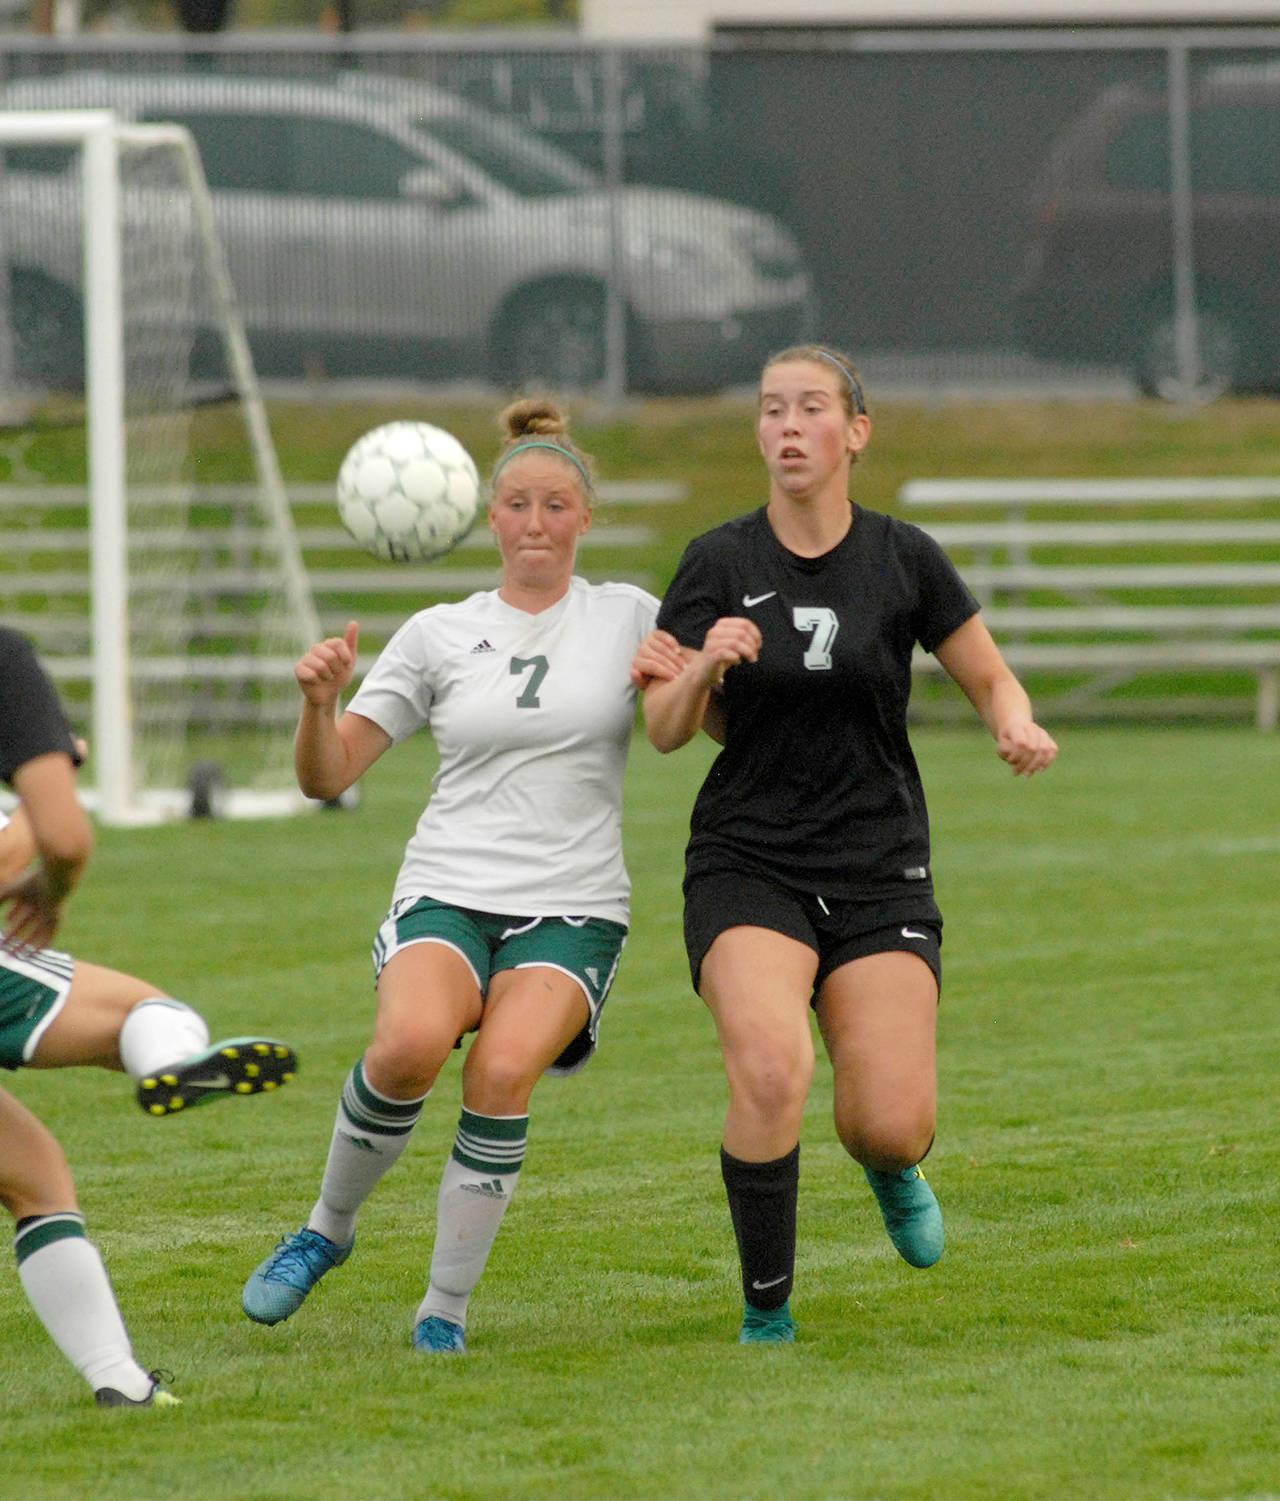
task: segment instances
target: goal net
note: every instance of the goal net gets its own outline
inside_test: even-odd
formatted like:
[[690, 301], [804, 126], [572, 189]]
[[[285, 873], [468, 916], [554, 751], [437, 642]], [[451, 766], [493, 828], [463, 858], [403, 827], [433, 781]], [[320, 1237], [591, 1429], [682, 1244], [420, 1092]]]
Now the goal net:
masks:
[[125, 126], [107, 111], [0, 112], [0, 559], [0, 615], [34, 639], [89, 747], [95, 805], [106, 823], [143, 822], [185, 811], [267, 814], [304, 806], [292, 772], [291, 743], [298, 701], [291, 663], [318, 634], [316, 613], [198, 156], [187, 131], [175, 126]]

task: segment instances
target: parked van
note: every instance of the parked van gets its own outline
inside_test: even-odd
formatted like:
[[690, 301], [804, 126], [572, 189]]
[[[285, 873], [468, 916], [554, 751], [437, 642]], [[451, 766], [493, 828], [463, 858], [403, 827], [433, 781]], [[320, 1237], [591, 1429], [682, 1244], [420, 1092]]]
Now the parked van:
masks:
[[[1032, 204], [1031, 245], [1019, 292], [1022, 333], [1028, 346], [1039, 356], [1126, 365], [1146, 392], [1160, 391], [1178, 376], [1174, 342], [1170, 123], [1164, 87], [1125, 84], [1106, 90], [1055, 143], [1037, 183]], [[1194, 80], [1190, 95], [1189, 143], [1193, 201], [1193, 243], [1201, 376], [1209, 389], [1280, 389], [1280, 65], [1214, 66]]]
[[[357, 73], [322, 82], [266, 77], [84, 73], [18, 81], [0, 90], [0, 109], [111, 107], [126, 121], [181, 123], [190, 130], [199, 149], [250, 342], [263, 370], [319, 364], [334, 373], [374, 373], [374, 363], [420, 377], [484, 376], [509, 386], [589, 387], [606, 373], [606, 288], [615, 277], [625, 309], [629, 385], [641, 389], [695, 392], [753, 377], [765, 353], [806, 333], [812, 298], [811, 280], [793, 238], [778, 222], [752, 209], [698, 194], [632, 185], [609, 194], [595, 174], [535, 135], [435, 87]], [[47, 360], [55, 323], [67, 328], [79, 317], [76, 242], [65, 217], [75, 206], [69, 151], [10, 147], [0, 194], [0, 242], [9, 258], [19, 362]]]

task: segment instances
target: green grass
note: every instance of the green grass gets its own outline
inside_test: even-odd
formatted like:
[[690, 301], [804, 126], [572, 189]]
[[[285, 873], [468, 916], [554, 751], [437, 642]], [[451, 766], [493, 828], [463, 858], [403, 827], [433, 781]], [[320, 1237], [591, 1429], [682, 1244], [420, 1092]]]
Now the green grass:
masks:
[[33, 1319], [12, 1269], [0, 1278], [0, 1414], [7, 1493], [37, 1498], [447, 1497], [452, 1501], [626, 1498], [821, 1501], [1208, 1501], [1277, 1491], [1275, 1079], [1280, 1068], [1274, 902], [1280, 878], [1274, 739], [1247, 731], [1063, 729], [1059, 765], [1031, 783], [1011, 781], [978, 726], [916, 736], [935, 824], [935, 870], [948, 923], [940, 1036], [942, 1115], [929, 1173], [947, 1212], [949, 1249], [936, 1269], [915, 1273], [893, 1256], [861, 1176], [833, 1143], [829, 1071], [820, 1064], [803, 1133], [796, 1346], [738, 1348], [736, 1258], [715, 1157], [725, 1093], [711, 1025], [689, 988], [679, 936], [680, 857], [689, 804], [708, 756], [698, 747], [664, 760], [638, 743], [629, 774], [627, 843], [635, 887], [633, 934], [603, 1023], [601, 1052], [584, 1074], [539, 1087], [523, 1182], [472, 1305], [469, 1358], [431, 1364], [409, 1351], [408, 1322], [425, 1282], [437, 1178], [457, 1120], [459, 1055], [447, 1065], [406, 1155], [364, 1210], [355, 1254], [289, 1323], [267, 1331], [239, 1314], [239, 1285], [281, 1231], [299, 1225], [314, 1198], [340, 1083], [367, 1038], [372, 1001], [365, 950], [430, 771], [422, 743], [399, 747], [372, 771], [361, 808], [276, 824], [208, 823], [102, 834], [95, 864], [73, 906], [63, 941], [83, 956], [143, 973], [201, 1006], [220, 1033], [264, 1027], [297, 1041], [303, 1068], [288, 1092], [157, 1122], [141, 1116], [118, 1075], [24, 1073], [8, 1083], [56, 1129], [72, 1161], [91, 1228], [106, 1253], [140, 1359], [172, 1368], [185, 1406], [173, 1413], [100, 1413]]

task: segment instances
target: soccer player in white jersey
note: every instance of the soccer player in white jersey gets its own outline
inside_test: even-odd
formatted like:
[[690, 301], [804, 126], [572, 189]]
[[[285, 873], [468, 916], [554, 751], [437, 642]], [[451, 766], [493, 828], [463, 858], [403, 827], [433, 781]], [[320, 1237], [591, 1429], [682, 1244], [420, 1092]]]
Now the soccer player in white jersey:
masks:
[[[942, 918], [933, 898], [925, 799], [906, 733], [912, 652], [917, 643], [933, 653], [970, 698], [1011, 769], [1026, 776], [1050, 765], [1057, 751], [979, 617], [978, 606], [940, 547], [920, 529], [850, 502], [850, 469], [871, 435], [860, 382], [846, 355], [814, 344], [775, 354], [762, 371], [756, 435], [768, 475], [768, 503], [692, 541], [664, 598], [657, 633], [637, 667], [650, 739], [663, 752], [678, 748], [704, 726], [724, 744], [696, 799], [686, 857], [685, 934], [693, 983], [715, 1019], [730, 1091], [720, 1161], [739, 1252], [745, 1306], [739, 1340], [772, 1344], [795, 1337], [789, 1306], [794, 1271], [800, 1123], [815, 1061], [807, 1010], [812, 1004], [833, 1069], [836, 1131], [844, 1148], [864, 1167], [895, 1249], [914, 1267], [932, 1265], [943, 1250], [942, 1213], [918, 1166], [933, 1139], [936, 1109], [935, 1040]], [[668, 654], [656, 675], [647, 666], [661, 649]]]
[[412, 1344], [419, 1352], [464, 1353], [468, 1303], [514, 1191], [525, 1155], [530, 1095], [541, 1074], [579, 1069], [588, 1058], [627, 931], [630, 889], [621, 846], [622, 779], [634, 721], [633, 655], [654, 624], [658, 601], [633, 585], [589, 584], [574, 574], [577, 542], [592, 518], [591, 463], [570, 438], [563, 414], [551, 403], [525, 399], [507, 408], [500, 419], [506, 437], [491, 478], [488, 519], [502, 558], [498, 588], [420, 611], [399, 628], [341, 715], [338, 699], [353, 677], [358, 623], [309, 650], [295, 669], [304, 700], [296, 742], [296, 766], [303, 791], [329, 800], [348, 788], [390, 746], [426, 726], [439, 746], [440, 766], [399, 872], [389, 913], [375, 938], [376, 1016], [371, 1041], [343, 1087], [318, 1198], [301, 1230], [286, 1235], [246, 1281], [241, 1306], [256, 1322], [274, 1324], [294, 1314], [318, 1279], [352, 1253], [358, 1209], [403, 1150], [442, 1065], [463, 1036], [475, 1032], [462, 1067], [462, 1113], [440, 1183], [428, 1288], [413, 1318]]
[[[12, 820], [0, 815], [0, 906], [6, 922], [0, 940], [0, 1067], [12, 1070], [94, 1065], [129, 1072], [147, 1114], [162, 1117], [207, 1100], [274, 1089], [291, 1077], [297, 1061], [292, 1049], [274, 1039], [240, 1037], [210, 1045], [208, 1028], [199, 1013], [145, 981], [49, 948], [93, 847], [92, 829], [75, 793], [75, 769], [82, 757], [51, 682], [24, 635], [0, 627], [0, 777], [20, 798]], [[86, 1229], [65, 1155], [50, 1130], [8, 1091], [0, 1088], [0, 1201], [16, 1220], [14, 1247], [21, 1282], [30, 1304], [57, 1345], [94, 1391], [97, 1405], [116, 1408], [173, 1406], [179, 1399], [136, 1360], [104, 1264]]]

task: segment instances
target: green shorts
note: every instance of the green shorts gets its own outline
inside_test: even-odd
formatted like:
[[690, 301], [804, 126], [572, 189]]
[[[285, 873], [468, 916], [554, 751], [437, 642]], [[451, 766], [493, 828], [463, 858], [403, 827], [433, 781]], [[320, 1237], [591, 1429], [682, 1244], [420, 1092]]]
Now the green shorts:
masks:
[[28, 1062], [43, 1034], [65, 1002], [73, 978], [74, 961], [70, 955], [48, 948], [19, 956], [0, 947], [0, 1067], [15, 1071]]
[[571, 977], [581, 988], [589, 1005], [589, 1022], [546, 1072], [565, 1075], [583, 1067], [595, 1049], [600, 1014], [612, 984], [627, 934], [625, 926], [603, 918], [494, 914], [458, 907], [427, 897], [407, 897], [394, 904], [375, 937], [372, 953], [375, 978], [394, 954], [415, 943], [439, 942], [457, 952], [469, 966], [482, 997], [486, 995], [492, 976], [500, 971], [535, 966], [552, 967]]

